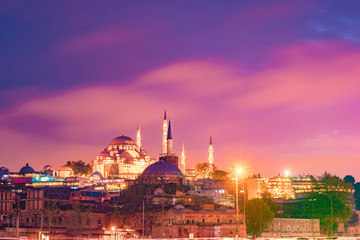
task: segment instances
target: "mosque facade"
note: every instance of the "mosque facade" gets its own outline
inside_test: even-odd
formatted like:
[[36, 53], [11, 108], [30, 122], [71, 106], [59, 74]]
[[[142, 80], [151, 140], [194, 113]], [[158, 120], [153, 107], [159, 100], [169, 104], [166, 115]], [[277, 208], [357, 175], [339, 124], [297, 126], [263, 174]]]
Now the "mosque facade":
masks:
[[156, 161], [156, 159], [152, 158], [148, 155], [147, 151], [141, 147], [141, 143], [140, 124], [138, 124], [136, 141], [129, 137], [124, 135], [114, 138], [110, 143], [91, 163], [94, 172], [100, 173], [103, 178], [107, 178], [118, 177], [128, 179], [136, 179], [144, 170], [148, 166]]

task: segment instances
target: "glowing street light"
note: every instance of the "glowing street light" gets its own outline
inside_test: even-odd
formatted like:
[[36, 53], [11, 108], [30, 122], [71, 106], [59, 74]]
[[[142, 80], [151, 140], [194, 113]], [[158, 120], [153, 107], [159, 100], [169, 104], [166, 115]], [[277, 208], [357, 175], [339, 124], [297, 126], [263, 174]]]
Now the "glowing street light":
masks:
[[238, 174], [240, 174], [244, 171], [240, 168], [239, 167], [236, 171], [236, 175], [235, 173], [236, 179], [236, 218], [237, 216], [236, 235], [238, 239], [239, 229], [239, 208], [238, 203], [239, 205], [238, 200], [239, 202], [238, 195]]
[[246, 204], [245, 199], [246, 201], [245, 197], [245, 189], [240, 191], [240, 193], [241, 191], [244, 195], [243, 194], [244, 198], [244, 212], [243, 216], [244, 228], [244, 237], [246, 237], [246, 211], [245, 213], [246, 209]]
[[116, 227], [114, 226], [111, 227], [112, 232], [114, 235], [114, 239], [116, 240], [117, 236], [116, 235]]

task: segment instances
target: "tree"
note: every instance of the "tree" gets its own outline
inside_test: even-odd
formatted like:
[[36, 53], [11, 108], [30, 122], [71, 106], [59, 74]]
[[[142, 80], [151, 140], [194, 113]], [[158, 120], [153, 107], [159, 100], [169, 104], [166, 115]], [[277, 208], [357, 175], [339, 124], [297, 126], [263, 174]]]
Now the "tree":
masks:
[[247, 201], [246, 206], [246, 218], [247, 234], [251, 236], [256, 237], [260, 236], [262, 232], [268, 229], [269, 225], [272, 221], [274, 218], [275, 213], [272, 211], [270, 207], [265, 200], [261, 198], [258, 198]]
[[219, 180], [225, 180], [227, 178], [228, 174], [228, 172], [221, 170], [215, 170], [213, 176], [214, 179]]
[[215, 170], [216, 172], [216, 168], [213, 164], [212, 170], [211, 172], [211, 167], [209, 163], [200, 163], [195, 166], [195, 179], [201, 179], [213, 177]]
[[354, 195], [356, 207], [356, 210], [360, 210], [360, 182], [358, 182], [354, 184], [354, 191], [355, 189]]
[[54, 217], [57, 215], [56, 212], [58, 210], [58, 206], [55, 203], [51, 202], [47, 202], [44, 208], [45, 223], [46, 222], [48, 222], [49, 232], [51, 229], [51, 227], [53, 223]]
[[[317, 179], [313, 178], [313, 192], [309, 193], [307, 200], [309, 200], [304, 202], [303, 215], [309, 216], [313, 216], [315, 218], [320, 219], [320, 225], [322, 233], [333, 233], [337, 231], [338, 227], [338, 221], [346, 224], [348, 220], [351, 215], [351, 210], [348, 205], [349, 205], [349, 198], [352, 189], [351, 184], [344, 182], [336, 176], [326, 173]], [[332, 212], [332, 218], [330, 217]]]
[[71, 161], [70, 165], [72, 169], [75, 176], [83, 175], [87, 175], [91, 173], [92, 171], [92, 166], [91, 168], [90, 164], [86, 164], [86, 163], [80, 160], [78, 161]]
[[348, 183], [352, 185], [353, 186], [355, 182], [355, 178], [354, 177], [350, 175], [346, 175], [343, 180], [345, 183]]
[[265, 192], [262, 196], [262, 198], [267, 205], [269, 206], [271, 211], [275, 214], [278, 212], [279, 208], [277, 204], [271, 200], [271, 198], [270, 193]]

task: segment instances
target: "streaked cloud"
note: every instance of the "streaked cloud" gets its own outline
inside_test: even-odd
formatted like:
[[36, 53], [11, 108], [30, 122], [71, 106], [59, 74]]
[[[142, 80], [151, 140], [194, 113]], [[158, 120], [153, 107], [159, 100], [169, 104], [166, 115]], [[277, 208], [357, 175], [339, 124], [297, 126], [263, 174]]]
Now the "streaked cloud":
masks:
[[54, 53], [61, 55], [76, 54], [80, 52], [84, 52], [89, 51], [100, 48], [109, 47], [113, 47], [117, 45], [123, 44], [134, 39], [141, 34], [124, 26], [113, 26], [107, 26], [107, 27], [76, 34], [74, 36], [63, 39], [55, 46]]

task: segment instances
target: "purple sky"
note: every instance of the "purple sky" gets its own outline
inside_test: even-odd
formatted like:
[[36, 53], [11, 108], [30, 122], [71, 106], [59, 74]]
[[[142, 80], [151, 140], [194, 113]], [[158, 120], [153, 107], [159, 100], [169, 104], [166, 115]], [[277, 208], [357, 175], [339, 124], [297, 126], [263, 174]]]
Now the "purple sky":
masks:
[[5, 0], [0, 2], [0, 164], [15, 172], [28, 162], [38, 171], [47, 163], [57, 168], [70, 160], [90, 161], [116, 137], [124, 131], [126, 135], [135, 138], [137, 122], [140, 121], [142, 130], [142, 146], [155, 158], [161, 151], [162, 116], [165, 108], [171, 118], [175, 150], [178, 154], [184, 141], [188, 167], [207, 161], [209, 136], [213, 134], [215, 164], [219, 169], [229, 170], [238, 165], [248, 168], [248, 174], [257, 173], [271, 177], [288, 169], [295, 174], [321, 174], [327, 171], [342, 177], [350, 173], [360, 182], [360, 85], [360, 3], [356, 1], [287, 1], [96, 1], [25, 1]]

